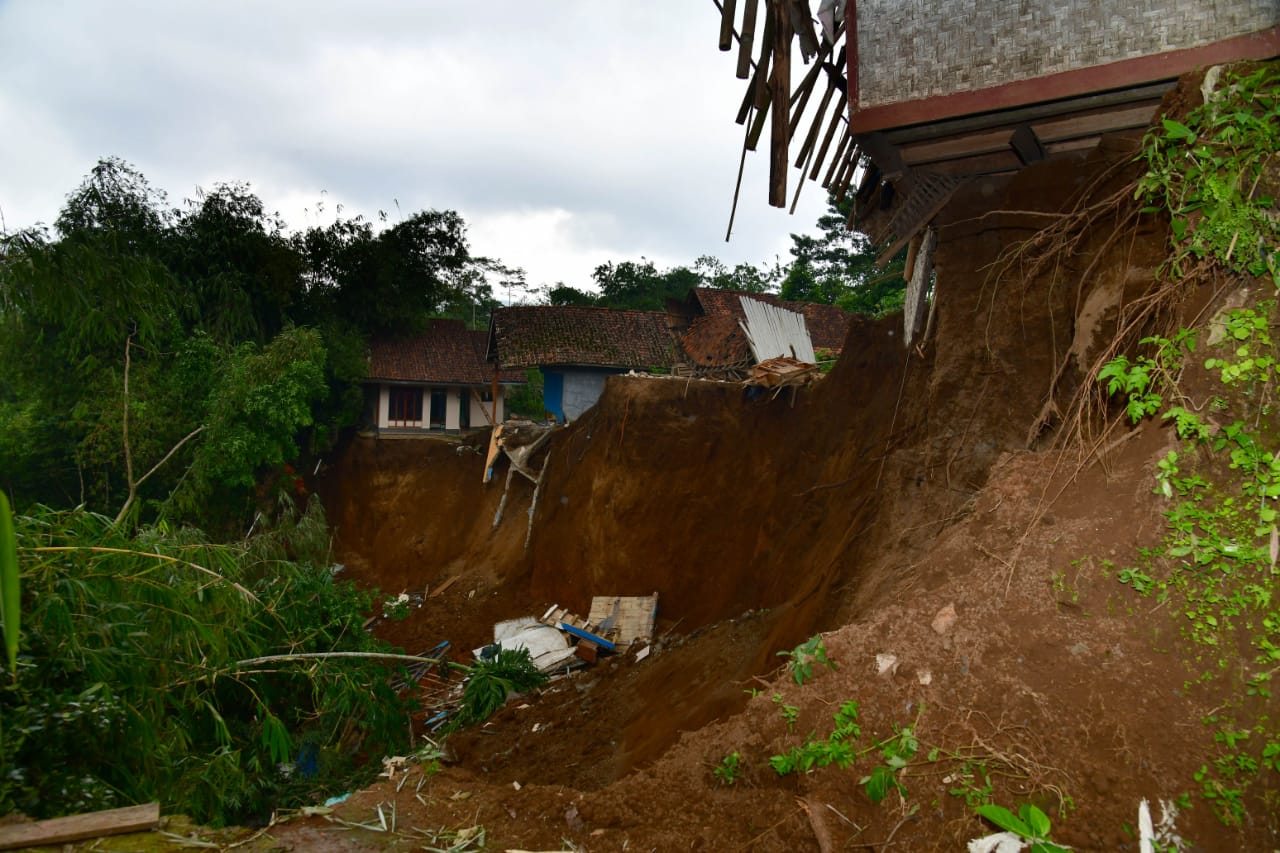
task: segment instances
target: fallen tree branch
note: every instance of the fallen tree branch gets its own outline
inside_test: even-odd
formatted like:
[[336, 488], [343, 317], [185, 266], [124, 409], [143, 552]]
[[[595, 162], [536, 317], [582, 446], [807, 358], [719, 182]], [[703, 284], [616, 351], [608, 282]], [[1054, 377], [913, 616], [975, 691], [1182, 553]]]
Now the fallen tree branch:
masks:
[[164, 554], [103, 546], [36, 546], [36, 547], [20, 549], [39, 553], [58, 552], [83, 551], [128, 555], [153, 558], [163, 561], [186, 566], [222, 582], [227, 583], [243, 595], [257, 603], [261, 603], [257, 596], [239, 583], [232, 581], [212, 570], [194, 563]]

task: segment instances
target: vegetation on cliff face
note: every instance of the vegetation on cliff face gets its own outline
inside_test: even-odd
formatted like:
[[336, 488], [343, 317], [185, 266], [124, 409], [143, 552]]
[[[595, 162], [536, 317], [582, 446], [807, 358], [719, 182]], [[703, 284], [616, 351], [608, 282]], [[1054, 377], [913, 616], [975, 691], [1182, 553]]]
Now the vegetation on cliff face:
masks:
[[1218, 313], [1206, 331], [1190, 328], [1142, 339], [1143, 353], [1113, 358], [1098, 374], [1108, 393], [1122, 398], [1131, 422], [1156, 417], [1171, 424], [1179, 441], [1157, 464], [1154, 489], [1168, 501], [1164, 540], [1118, 571], [1117, 581], [1182, 613], [1187, 689], [1210, 683], [1229, 697], [1203, 720], [1216, 746], [1216, 758], [1199, 769], [1193, 782], [1222, 821], [1237, 824], [1247, 819], [1246, 793], [1260, 785], [1269, 809], [1277, 808], [1275, 774], [1280, 772], [1280, 721], [1274, 716], [1273, 683], [1280, 666], [1280, 513], [1280, 436], [1276, 416], [1280, 355], [1271, 331], [1275, 325], [1276, 299], [1246, 295], [1253, 283], [1280, 290], [1280, 220], [1275, 199], [1280, 187], [1280, 65], [1272, 63], [1251, 69], [1226, 71], [1205, 102], [1180, 120], [1167, 118], [1144, 139], [1143, 156], [1149, 168], [1137, 185], [1137, 196], [1170, 217], [1171, 251], [1161, 273], [1173, 285], [1195, 284], [1222, 275], [1246, 291], [1245, 304]]

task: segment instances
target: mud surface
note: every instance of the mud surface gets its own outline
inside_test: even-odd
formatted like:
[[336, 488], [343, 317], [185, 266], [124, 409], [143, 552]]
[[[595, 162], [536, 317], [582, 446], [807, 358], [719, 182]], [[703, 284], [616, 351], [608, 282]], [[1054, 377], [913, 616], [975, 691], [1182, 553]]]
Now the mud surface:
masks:
[[[990, 277], [991, 261], [1080, 197], [1122, 184], [1130, 151], [1122, 140], [1078, 161], [1041, 164], [1010, 179], [978, 181], [962, 189], [941, 219], [935, 328], [925, 345], [903, 348], [899, 320], [853, 324], [836, 370], [811, 388], [750, 400], [736, 384], [614, 377], [599, 404], [554, 439], [526, 550], [531, 484], [515, 477], [501, 524], [493, 524], [507, 471], [481, 485], [483, 444], [355, 439], [331, 465], [320, 484], [348, 576], [388, 593], [427, 593], [404, 621], [379, 620], [372, 630], [414, 653], [448, 639], [458, 655], [489, 640], [494, 621], [541, 613], [553, 602], [584, 613], [593, 594], [660, 595], [659, 642], [643, 662], [623, 655], [511, 702], [486, 725], [450, 736], [444, 770], [426, 776], [416, 766], [350, 798], [331, 815], [274, 826], [270, 843], [285, 849], [416, 849], [447, 831], [483, 826], [489, 850], [955, 850], [987, 831], [966, 800], [984, 794], [1007, 806], [1034, 801], [1052, 816], [1054, 840], [1084, 850], [1135, 849], [1138, 800], [1175, 799], [1212, 754], [1211, 733], [1200, 721], [1219, 699], [1193, 686], [1179, 646], [1177, 616], [1115, 583], [1114, 566], [1158, 540], [1162, 519], [1148, 473], [1170, 440], [1158, 427], [1142, 429], [1097, 456], [1054, 450], [1051, 438], [1062, 426], [1051, 402], [1066, 398], [1115, 325], [1116, 305], [1151, 286], [1165, 234], [1090, 235], [1062, 265], [1032, 277]], [[852, 767], [779, 777], [768, 758], [832, 731], [832, 713], [851, 699], [859, 704], [862, 753]], [[1279, 820], [1254, 789], [1243, 828], [1226, 828], [1201, 804], [1178, 817], [1178, 830], [1205, 850], [1273, 849]], [[921, 744], [916, 760], [898, 777], [908, 792], [872, 805], [860, 784], [880, 759], [873, 744], [911, 726]], [[835, 667], [798, 686], [775, 655], [819, 631]], [[731, 786], [712, 772], [735, 751], [742, 769]], [[352, 828], [389, 813], [395, 804], [395, 832]]]

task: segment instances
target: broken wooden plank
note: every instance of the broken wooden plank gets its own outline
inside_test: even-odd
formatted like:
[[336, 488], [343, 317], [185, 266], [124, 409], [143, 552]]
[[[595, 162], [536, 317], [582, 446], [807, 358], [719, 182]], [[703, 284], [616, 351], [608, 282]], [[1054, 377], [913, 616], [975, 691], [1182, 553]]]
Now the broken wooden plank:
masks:
[[[793, 138], [796, 134], [802, 117], [816, 85], [816, 81], [823, 68], [821, 62], [815, 62], [796, 89], [792, 96], [791, 101], [794, 106], [791, 115], [789, 130], [789, 136]], [[829, 45], [823, 51], [829, 50]]]
[[575, 646], [575, 655], [580, 659], [588, 663], [595, 663], [597, 660], [600, 646], [591, 640], [582, 639]]
[[503, 425], [499, 424], [492, 429], [486, 460], [484, 474], [482, 482], [487, 483], [491, 481], [495, 463], [499, 453], [499, 442], [503, 427]]
[[846, 157], [846, 166], [839, 181], [837, 183], [837, 188], [835, 194], [841, 202], [844, 200], [856, 171], [862, 150], [860, 145], [855, 143], [852, 149]]
[[767, 102], [764, 107], [758, 111], [748, 132], [744, 150], [755, 151], [760, 137], [770, 112], [770, 106]]
[[759, 56], [757, 60], [756, 74], [753, 79], [754, 93], [754, 104], [756, 109], [763, 110], [767, 108], [771, 100], [771, 92], [770, 83], [772, 71], [773, 45], [775, 25], [775, 17], [772, 13], [771, 0], [765, 0], [765, 18]]
[[0, 851], [24, 847], [54, 845], [113, 835], [151, 830], [157, 827], [160, 821], [160, 803], [152, 803], [46, 820], [25, 824], [16, 824], [0, 827]]
[[427, 597], [434, 598], [440, 596], [460, 579], [462, 575], [454, 575], [438, 587]]
[[[846, 127], [830, 166], [824, 177], [822, 185], [825, 189], [830, 187], [838, 169], [844, 162], [844, 158], [847, 153], [848, 147], [853, 144], [853, 136]], [[836, 110], [836, 117], [838, 118], [840, 114], [840, 110]]]

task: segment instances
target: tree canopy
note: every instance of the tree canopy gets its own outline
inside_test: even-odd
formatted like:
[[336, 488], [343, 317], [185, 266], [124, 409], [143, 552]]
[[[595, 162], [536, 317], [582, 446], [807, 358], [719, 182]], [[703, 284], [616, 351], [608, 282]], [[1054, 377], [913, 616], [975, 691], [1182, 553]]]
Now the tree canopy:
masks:
[[146, 516], [180, 517], [208, 523], [245, 515], [256, 480], [307, 450], [318, 450], [361, 413], [365, 342], [370, 335], [414, 330], [432, 316], [456, 316], [482, 326], [494, 306], [493, 283], [520, 282], [523, 272], [471, 253], [463, 218], [454, 211], [423, 210], [381, 229], [358, 216], [293, 232], [243, 183], [222, 183], [173, 209], [140, 172], [120, 158], [105, 158], [69, 194], [51, 232], [37, 228], [0, 237], [0, 484], [19, 505], [88, 506], [111, 514], [140, 500]]
[[868, 237], [860, 232], [846, 230], [852, 196], [841, 202], [829, 196], [827, 212], [818, 219], [819, 237], [792, 233], [792, 262], [782, 282], [782, 299], [836, 304], [848, 312], [872, 316], [879, 316], [901, 310], [906, 286], [901, 274], [905, 261], [905, 250], [880, 269], [875, 266], [877, 254]]

